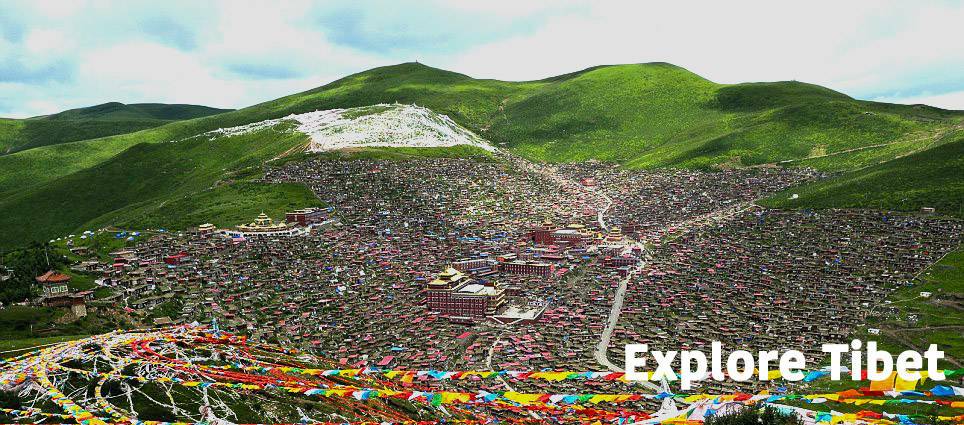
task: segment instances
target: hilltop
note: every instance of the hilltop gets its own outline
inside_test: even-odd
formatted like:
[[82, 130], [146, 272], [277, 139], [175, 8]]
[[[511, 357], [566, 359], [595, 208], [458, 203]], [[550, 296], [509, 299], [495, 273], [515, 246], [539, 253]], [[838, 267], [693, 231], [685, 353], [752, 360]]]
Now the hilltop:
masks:
[[[25, 150], [0, 157], [0, 208], [16, 212], [34, 211], [61, 190], [72, 202], [62, 204], [63, 212], [37, 212], [40, 226], [28, 233], [7, 232], [2, 244], [60, 235], [85, 223], [108, 223], [106, 214], [117, 219], [144, 202], [161, 203], [173, 195], [173, 189], [140, 194], [129, 199], [104, 193], [106, 187], [144, 178], [134, 164], [167, 164], [170, 157], [212, 164], [204, 180], [193, 186], [195, 192], [238, 171], [216, 163], [232, 156], [198, 140], [194, 158], [166, 146], [165, 142], [190, 139], [200, 134], [266, 122], [282, 122], [288, 117], [318, 117], [325, 111], [371, 108], [377, 112], [381, 105], [413, 105], [468, 133], [532, 161], [573, 162], [595, 159], [614, 162], [630, 168], [671, 167], [705, 169], [768, 166], [805, 166], [836, 172], [867, 168], [953, 142], [964, 127], [964, 113], [917, 105], [896, 105], [856, 100], [831, 89], [795, 81], [720, 85], [682, 68], [664, 63], [601, 66], [541, 80], [520, 82], [479, 79], [413, 62], [363, 71], [307, 91], [233, 111], [178, 121], [139, 131]], [[243, 139], [263, 152], [248, 168], [293, 149], [307, 149], [309, 139], [272, 146], [274, 139], [254, 140], [246, 135]], [[66, 113], [61, 119], [45, 117], [45, 123], [72, 123], [84, 116], [120, 118], [134, 112], [104, 108]], [[393, 158], [419, 155], [410, 149], [402, 154], [381, 149], [364, 154]], [[345, 129], [343, 124], [318, 127], [329, 138]], [[172, 118], [174, 114], [155, 108], [152, 117]], [[116, 179], [101, 182], [105, 169], [110, 169]], [[189, 173], [173, 166], [165, 174]], [[445, 155], [436, 144], [430, 155]], [[387, 122], [374, 113], [369, 119]], [[163, 176], [177, 181], [185, 176]], [[88, 209], [91, 202], [105, 205]], [[357, 125], [348, 132], [359, 133]]]
[[[218, 115], [178, 122], [138, 134], [136, 141], [121, 135], [105, 139], [117, 151], [139, 141], [153, 142], [186, 137], [207, 131], [314, 111], [397, 103], [419, 105], [448, 116], [460, 125], [529, 159], [544, 161], [614, 160], [632, 167], [680, 166], [701, 168], [723, 165], [751, 165], [798, 159], [850, 149], [881, 150], [872, 146], [930, 135], [964, 120], [964, 113], [922, 106], [897, 105], [860, 101], [823, 87], [797, 82], [752, 83], [729, 85], [717, 84], [677, 66], [661, 63], [601, 66], [539, 81], [515, 82], [480, 79], [415, 63], [407, 63], [364, 71], [311, 90]], [[926, 141], [901, 147], [898, 153], [920, 148]]]
[[9, 153], [37, 147], [127, 133], [158, 126], [179, 120], [208, 116], [225, 112], [230, 110], [196, 105], [150, 103], [134, 104], [125, 104], [117, 102], [110, 102], [104, 104], [68, 110], [54, 114], [23, 119], [0, 119], [0, 154]]
[[297, 131], [309, 136], [311, 141], [307, 151], [314, 152], [375, 147], [400, 148], [429, 148], [450, 147], [462, 145], [471, 146], [492, 152], [494, 148], [481, 138], [455, 123], [446, 116], [438, 114], [426, 108], [413, 105], [390, 104], [378, 104], [364, 107], [315, 111], [301, 114], [293, 114], [280, 119], [260, 121], [240, 126], [220, 129], [204, 134], [229, 135], [244, 134], [285, 121], [297, 122]]
[[[706, 168], [766, 164], [855, 149], [882, 150], [873, 146], [898, 142], [906, 145], [887, 153], [891, 157], [927, 146], [933, 135], [964, 120], [964, 113], [921, 106], [896, 105], [859, 101], [826, 88], [798, 82], [752, 83], [729, 85], [716, 84], [682, 68], [664, 63], [601, 66], [544, 80], [519, 82], [479, 79], [414, 63], [408, 63], [360, 72], [318, 88], [222, 115], [216, 118], [235, 125], [297, 113], [387, 103], [418, 104], [446, 116], [483, 137], [533, 161], [567, 162], [597, 159], [619, 162], [631, 167], [666, 167]], [[832, 170], [842, 169], [831, 163], [821, 167]]]
[[[28, 189], [12, 190], [11, 195], [0, 200], [0, 208], [9, 213], [0, 217], [0, 245], [14, 245], [19, 242], [62, 236], [79, 229], [87, 230], [112, 225], [180, 229], [206, 222], [233, 227], [265, 210], [277, 217], [287, 210], [322, 205], [305, 186], [290, 184], [273, 185], [256, 181], [268, 161], [277, 161], [307, 150], [318, 152], [351, 147], [353, 155], [386, 158], [415, 154], [417, 149], [427, 149], [430, 156], [489, 156], [493, 148], [478, 137], [445, 117], [424, 108], [402, 105], [377, 105], [369, 107], [321, 111], [256, 122], [241, 126], [222, 128], [166, 143], [143, 143], [134, 145], [101, 162]], [[18, 226], [26, 216], [32, 217], [30, 226]]]
[[[866, 153], [881, 152], [881, 160], [929, 146], [935, 134], [964, 120], [963, 113], [922, 106], [895, 105], [858, 101], [823, 87], [795, 82], [719, 85], [681, 68], [664, 63], [602, 66], [539, 81], [513, 82], [479, 79], [414, 63], [407, 63], [364, 71], [311, 90], [218, 115], [176, 122], [142, 132], [117, 135], [72, 146], [59, 146], [6, 161], [0, 158], [0, 166], [9, 171], [0, 178], [0, 193], [5, 191], [8, 178], [18, 183], [43, 181], [17, 178], [19, 172], [31, 173], [18, 164], [51, 165], [51, 179], [103, 160], [136, 143], [165, 141], [193, 136], [202, 132], [315, 111], [395, 103], [416, 104], [447, 116], [460, 125], [529, 159], [550, 161], [613, 160], [635, 168], [671, 166], [703, 168], [724, 165], [749, 165], [799, 159], [851, 149], [866, 149]], [[827, 169], [848, 169], [832, 162], [820, 166]]]
[[841, 174], [830, 179], [787, 190], [766, 200], [765, 205], [786, 208], [875, 208], [883, 210], [914, 211], [924, 207], [934, 208], [938, 213], [964, 218], [964, 181], [961, 176], [964, 171], [964, 138], [888, 162]]

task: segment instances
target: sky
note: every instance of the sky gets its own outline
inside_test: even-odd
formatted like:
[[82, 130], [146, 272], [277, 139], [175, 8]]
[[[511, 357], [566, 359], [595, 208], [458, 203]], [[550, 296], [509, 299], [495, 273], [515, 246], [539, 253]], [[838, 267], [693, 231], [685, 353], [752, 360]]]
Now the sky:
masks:
[[923, 103], [944, 108], [964, 110], [964, 2], [960, 1], [690, 1], [444, 0], [378, 0], [250, 2], [240, 0], [224, 1], [4, 1], [0, 1], [0, 117], [28, 117], [112, 101], [182, 103], [238, 108], [316, 87], [344, 76], [378, 66], [414, 61], [480, 78], [523, 80], [545, 78], [601, 64], [671, 62], [718, 83], [795, 80], [823, 85], [860, 99], [905, 103]]

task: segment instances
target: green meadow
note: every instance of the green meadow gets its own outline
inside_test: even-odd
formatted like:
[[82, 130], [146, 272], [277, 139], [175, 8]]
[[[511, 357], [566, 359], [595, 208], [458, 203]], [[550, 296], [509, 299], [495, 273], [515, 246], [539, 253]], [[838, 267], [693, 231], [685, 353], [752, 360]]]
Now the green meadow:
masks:
[[[182, 226], [199, 220], [185, 205], [193, 201], [205, 208], [205, 197], [234, 206], [247, 201], [224, 202], [232, 196], [264, 202], [263, 209], [281, 209], [280, 192], [308, 202], [288, 189], [230, 185], [236, 180], [259, 173], [262, 164], [286, 153], [297, 159], [298, 137], [265, 132], [232, 138], [201, 139], [193, 136], [213, 130], [317, 110], [399, 103], [420, 105], [441, 113], [499, 146], [534, 161], [567, 162], [595, 159], [614, 162], [630, 168], [683, 167], [709, 170], [766, 165], [805, 166], [838, 173], [833, 179], [794, 189], [800, 198], [790, 201], [786, 193], [766, 201], [769, 205], [793, 208], [862, 207], [912, 210], [929, 205], [946, 214], [960, 215], [961, 174], [959, 137], [964, 127], [964, 113], [917, 105], [898, 105], [861, 101], [823, 87], [799, 82], [717, 84], [680, 67], [664, 63], [601, 66], [537, 81], [515, 82], [480, 79], [415, 63], [406, 63], [357, 73], [317, 88], [234, 111], [193, 117], [191, 113], [160, 115], [177, 121], [137, 131], [119, 122], [145, 116], [143, 111], [64, 112], [63, 121], [107, 117], [118, 122], [117, 128], [108, 132], [82, 133], [80, 137], [105, 136], [76, 141], [16, 142], [20, 146], [37, 146], [0, 156], [0, 208], [9, 213], [0, 218], [0, 247], [42, 240], [95, 226], [119, 224], [136, 228], [164, 224]], [[333, 159], [439, 157], [486, 157], [458, 147], [437, 149], [368, 149], [327, 155]], [[212, 206], [206, 210], [216, 220], [233, 220], [257, 208], [246, 206], [223, 212]], [[24, 119], [0, 124], [0, 140], [11, 140], [23, 133]], [[27, 215], [34, 219], [28, 227], [21, 222]]]
[[55, 114], [25, 119], [0, 119], [0, 155], [32, 148], [126, 133], [154, 127], [181, 120], [217, 114], [228, 110], [196, 105], [158, 104], [133, 104], [127, 105], [115, 102], [65, 111]]

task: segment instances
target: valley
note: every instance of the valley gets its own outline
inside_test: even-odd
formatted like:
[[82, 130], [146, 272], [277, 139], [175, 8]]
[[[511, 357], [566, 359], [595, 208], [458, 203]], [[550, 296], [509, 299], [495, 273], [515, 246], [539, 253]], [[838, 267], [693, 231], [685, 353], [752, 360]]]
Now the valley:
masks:
[[[305, 92], [245, 108], [105, 137], [32, 147], [1, 156], [0, 245], [11, 283], [0, 312], [14, 344], [0, 381], [18, 394], [10, 417], [243, 423], [266, 417], [277, 422], [469, 421], [476, 418], [525, 421], [658, 423], [703, 414], [713, 406], [764, 403], [784, 409], [801, 408], [810, 420], [886, 411], [907, 417], [959, 418], [959, 396], [942, 397], [936, 380], [874, 382], [885, 389], [864, 391], [854, 382], [825, 394], [820, 344], [877, 336], [889, 350], [917, 349], [922, 338], [939, 337], [948, 356], [940, 366], [959, 380], [962, 342], [935, 324], [934, 309], [960, 310], [960, 287], [935, 281], [955, 272], [962, 243], [961, 112], [860, 101], [818, 86], [795, 82], [721, 85], [666, 63], [606, 66], [530, 82], [484, 81], [410, 62], [366, 71]], [[655, 349], [708, 349], [712, 340], [747, 350], [806, 349], [809, 381], [704, 382], [690, 392], [675, 382], [627, 383], [621, 369], [624, 344], [647, 343]], [[906, 305], [891, 301], [926, 289], [931, 301]]]

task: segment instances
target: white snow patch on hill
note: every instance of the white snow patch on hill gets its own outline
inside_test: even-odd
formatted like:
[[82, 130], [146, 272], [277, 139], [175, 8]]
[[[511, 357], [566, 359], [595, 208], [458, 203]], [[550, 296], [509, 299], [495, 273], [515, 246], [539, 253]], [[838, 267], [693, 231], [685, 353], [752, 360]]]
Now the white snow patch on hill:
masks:
[[471, 145], [490, 151], [495, 151], [494, 147], [477, 135], [453, 122], [449, 117], [415, 105], [381, 104], [365, 107], [325, 110], [292, 115], [279, 119], [267, 120], [240, 126], [215, 130], [204, 134], [213, 137], [239, 135], [268, 128], [285, 121], [298, 122], [297, 130], [310, 136], [311, 140], [308, 150], [316, 152], [361, 147], [446, 147], [460, 145]]

